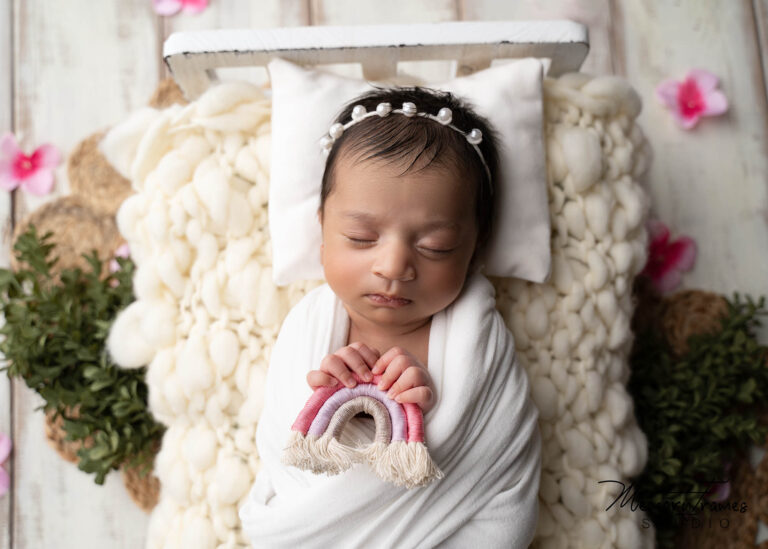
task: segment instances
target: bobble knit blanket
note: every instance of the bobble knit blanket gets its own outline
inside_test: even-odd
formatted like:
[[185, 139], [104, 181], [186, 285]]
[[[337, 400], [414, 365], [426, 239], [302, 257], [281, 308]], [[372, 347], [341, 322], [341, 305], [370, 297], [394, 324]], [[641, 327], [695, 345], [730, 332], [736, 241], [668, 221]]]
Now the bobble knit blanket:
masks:
[[345, 309], [327, 284], [313, 290], [291, 310], [284, 322], [272, 352], [266, 384], [266, 400], [257, 431], [257, 447], [263, 464], [253, 489], [240, 514], [245, 531], [255, 547], [285, 548], [368, 547], [498, 547], [527, 549], [537, 525], [540, 464], [540, 436], [537, 424], [538, 412], [530, 399], [527, 374], [514, 359], [514, 341], [495, 305], [495, 289], [484, 275], [477, 273], [469, 279], [454, 304], [434, 315], [430, 326], [428, 368], [435, 383], [437, 403], [424, 417], [425, 441], [432, 457], [446, 477], [425, 487], [408, 490], [380, 479], [367, 465], [359, 464], [336, 476], [317, 474], [281, 464], [280, 459], [296, 415], [312, 392], [306, 383], [307, 372], [318, 367], [323, 357], [345, 345], [350, 321]]
[[[272, 282], [267, 212], [271, 104], [258, 88], [242, 82], [218, 84], [188, 106], [140, 110], [111, 130], [100, 146], [107, 157], [132, 183], [135, 193], [121, 205], [117, 220], [137, 267], [133, 285], [137, 300], [117, 317], [107, 343], [114, 360], [126, 368], [148, 365], [149, 406], [156, 418], [168, 427], [154, 469], [163, 486], [158, 504], [151, 514], [147, 548], [221, 549], [251, 546], [238, 515], [262, 465], [255, 446], [256, 430], [263, 406], [270, 353], [287, 311], [323, 281], [310, 281], [277, 288]], [[496, 290], [496, 306], [514, 337], [516, 359], [528, 373], [532, 397], [539, 412], [542, 457], [538, 520], [533, 547], [652, 547], [653, 528], [642, 528], [644, 513], [609, 505], [621, 491], [618, 484], [641, 471], [646, 461], [646, 440], [635, 421], [632, 402], [625, 389], [629, 374], [627, 359], [631, 344], [632, 281], [646, 262], [648, 196], [637, 183], [651, 156], [635, 120], [640, 110], [640, 98], [623, 79], [574, 73], [544, 80], [549, 198], [553, 260], [551, 280], [541, 285], [514, 279], [490, 279]], [[430, 432], [434, 443], [445, 439]]]

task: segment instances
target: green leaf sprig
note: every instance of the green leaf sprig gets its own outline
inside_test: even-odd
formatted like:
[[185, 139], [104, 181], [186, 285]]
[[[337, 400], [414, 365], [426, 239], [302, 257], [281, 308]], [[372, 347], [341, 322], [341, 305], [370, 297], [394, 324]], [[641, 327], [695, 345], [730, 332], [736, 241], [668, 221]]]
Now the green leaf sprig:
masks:
[[[138, 468], [142, 476], [150, 470], [155, 451], [165, 428], [155, 421], [147, 406], [148, 389], [144, 381], [146, 368], [122, 369], [112, 362], [106, 348], [106, 341], [111, 325], [118, 313], [133, 301], [132, 280], [134, 265], [130, 259], [118, 257], [119, 270], [102, 277], [102, 264], [95, 249], [83, 255], [92, 269], [85, 274], [80, 268], [62, 269], [59, 283], [54, 283], [52, 269], [59, 258], [48, 259], [55, 245], [48, 242], [54, 233], [48, 232], [39, 239], [34, 224], [17, 238], [14, 249], [22, 267], [16, 272], [0, 268], [0, 306], [6, 322], [0, 329], [0, 350], [8, 363], [1, 368], [10, 377], [19, 377], [45, 400], [44, 410], [56, 410], [56, 416], [62, 415], [66, 440], [83, 442], [91, 436], [92, 445], [78, 449], [79, 469], [95, 475], [95, 483], [102, 485], [108, 473], [124, 464]], [[78, 407], [78, 417], [68, 417], [65, 411]]]

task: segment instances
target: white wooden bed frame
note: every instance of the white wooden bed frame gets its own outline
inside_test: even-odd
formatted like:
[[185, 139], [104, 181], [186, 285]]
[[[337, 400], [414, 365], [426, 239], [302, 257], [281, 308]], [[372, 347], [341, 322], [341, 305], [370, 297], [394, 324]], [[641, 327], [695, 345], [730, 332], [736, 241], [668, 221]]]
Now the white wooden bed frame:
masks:
[[250, 30], [211, 30], [173, 33], [164, 43], [163, 58], [188, 100], [194, 99], [204, 92], [216, 78], [215, 69], [226, 67], [265, 66], [274, 57], [281, 57], [303, 65], [346, 63], [362, 64], [363, 76], [369, 80], [382, 80], [396, 75], [398, 61], [452, 60], [454, 75], [464, 75], [488, 67], [493, 59], [532, 57], [551, 59], [546, 75], [555, 77], [579, 69], [589, 50], [588, 28], [583, 24], [567, 20], [532, 21], [454, 22], [401, 25], [316, 26]]

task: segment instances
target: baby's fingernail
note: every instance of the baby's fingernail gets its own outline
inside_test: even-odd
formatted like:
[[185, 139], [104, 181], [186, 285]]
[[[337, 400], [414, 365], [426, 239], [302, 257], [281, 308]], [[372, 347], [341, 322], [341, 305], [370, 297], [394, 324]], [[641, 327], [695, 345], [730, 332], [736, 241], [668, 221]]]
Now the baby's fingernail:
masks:
[[372, 379], [372, 375], [369, 373], [365, 373], [364, 376], [364, 380], [367, 381], [371, 381]]
[[350, 388], [354, 387], [356, 384], [357, 383], [353, 380], [350, 380], [346, 382], [346, 385]]
[[388, 398], [392, 398], [394, 394], [395, 393], [391, 390], [387, 393], [387, 396]]

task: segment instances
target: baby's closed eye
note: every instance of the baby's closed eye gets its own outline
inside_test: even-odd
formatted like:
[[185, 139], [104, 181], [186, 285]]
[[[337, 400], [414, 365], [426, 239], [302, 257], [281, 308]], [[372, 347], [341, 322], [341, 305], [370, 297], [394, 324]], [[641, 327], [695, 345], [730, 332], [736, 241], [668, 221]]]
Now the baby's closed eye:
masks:
[[[454, 251], [457, 247], [446, 246], [444, 245], [434, 244], [432, 245], [422, 245], [416, 246], [420, 249], [431, 253], [440, 254], [446, 254]], [[344, 237], [356, 245], [363, 246], [375, 243], [377, 239], [373, 238], [360, 238], [345, 235]]]

